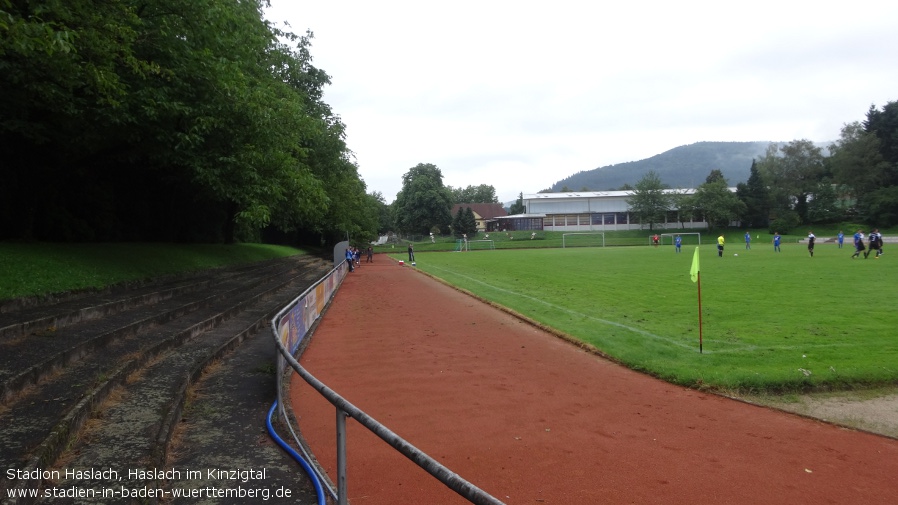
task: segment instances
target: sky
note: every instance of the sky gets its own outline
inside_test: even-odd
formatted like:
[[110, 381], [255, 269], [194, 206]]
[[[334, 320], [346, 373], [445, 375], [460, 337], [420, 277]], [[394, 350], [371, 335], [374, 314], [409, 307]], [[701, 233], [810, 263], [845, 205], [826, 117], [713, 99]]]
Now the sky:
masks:
[[484, 184], [493, 186], [501, 203], [543, 190], [570, 175], [608, 165], [645, 159], [676, 147], [704, 141], [836, 141], [844, 124], [864, 120], [871, 105], [879, 108], [898, 99], [898, 3], [891, 0], [722, 2], [718, 1], [661, 1], [593, 2], [585, 0], [458, 0], [450, 2], [343, 0], [272, 0], [264, 15], [270, 22], [295, 33], [313, 32], [311, 51], [314, 65], [332, 77], [323, 99], [346, 125], [347, 141], [369, 193], [378, 192], [391, 204], [402, 187], [402, 176], [419, 163], [432, 163], [441, 170], [444, 185], [459, 188]]

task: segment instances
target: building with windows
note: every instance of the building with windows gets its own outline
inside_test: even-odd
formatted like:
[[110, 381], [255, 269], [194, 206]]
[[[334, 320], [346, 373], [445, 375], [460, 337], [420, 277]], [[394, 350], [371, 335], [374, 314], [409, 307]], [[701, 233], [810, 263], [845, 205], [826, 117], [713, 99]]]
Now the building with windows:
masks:
[[[523, 202], [526, 210], [524, 214], [508, 216], [500, 219], [497, 229], [511, 231], [521, 230], [572, 231], [610, 231], [640, 229], [645, 228], [629, 211], [628, 199], [632, 196], [633, 191], [597, 191], [593, 192], [542, 193], [523, 195]], [[702, 217], [680, 216], [675, 208], [668, 212], [665, 222], [655, 224], [655, 229], [700, 229], [707, 228], [708, 224]], [[668, 193], [690, 195], [694, 193], [693, 188], [683, 190], [664, 190]]]

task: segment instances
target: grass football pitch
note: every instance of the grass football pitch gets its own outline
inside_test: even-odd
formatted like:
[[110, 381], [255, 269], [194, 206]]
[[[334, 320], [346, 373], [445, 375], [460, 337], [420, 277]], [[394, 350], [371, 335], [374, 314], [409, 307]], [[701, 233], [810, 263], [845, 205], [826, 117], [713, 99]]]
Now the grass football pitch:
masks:
[[721, 259], [714, 245], [700, 246], [703, 353], [699, 353], [698, 287], [689, 277], [695, 246], [683, 247], [683, 253], [675, 254], [673, 246], [506, 250], [418, 253], [415, 267], [591, 345], [628, 366], [683, 385], [749, 392], [841, 389], [898, 383], [898, 341], [895, 337], [898, 318], [893, 308], [898, 286], [893, 280], [898, 269], [888, 250], [882, 259], [851, 259], [852, 249], [819, 244], [812, 259], [803, 244], [783, 244], [781, 253], [775, 253], [771, 244], [757, 245], [747, 252], [742, 244], [729, 246]]

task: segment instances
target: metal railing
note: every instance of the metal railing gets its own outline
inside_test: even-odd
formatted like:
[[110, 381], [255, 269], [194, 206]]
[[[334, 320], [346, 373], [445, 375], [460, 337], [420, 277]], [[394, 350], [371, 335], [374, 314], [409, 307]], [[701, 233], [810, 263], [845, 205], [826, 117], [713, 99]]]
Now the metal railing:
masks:
[[[464, 479], [422, 451], [406, 441], [360, 409], [356, 407], [304, 369], [294, 357], [307, 335], [332, 299], [348, 270], [345, 262], [338, 265], [325, 276], [275, 315], [270, 324], [278, 351], [278, 397], [281, 417], [289, 428], [294, 439], [308, 460], [315, 462], [313, 467], [335, 501], [340, 505], [347, 505], [346, 417], [350, 417], [451, 489], [471, 503], [486, 505], [504, 505], [499, 500]], [[282, 397], [284, 377], [287, 365], [334, 406], [336, 411], [336, 429], [337, 473], [336, 486], [331, 482], [326, 473], [308, 453], [306, 448], [294, 431]]]

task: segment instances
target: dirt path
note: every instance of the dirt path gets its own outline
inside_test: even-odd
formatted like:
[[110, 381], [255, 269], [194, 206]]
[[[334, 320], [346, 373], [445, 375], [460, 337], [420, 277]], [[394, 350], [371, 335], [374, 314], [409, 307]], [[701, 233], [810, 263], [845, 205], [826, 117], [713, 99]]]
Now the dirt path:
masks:
[[[379, 421], [463, 477], [508, 504], [666, 503], [671, 504], [843, 503], [894, 504], [898, 498], [898, 441], [666, 384], [609, 362], [414, 271], [383, 260], [373, 266], [365, 266], [348, 276], [301, 360], [310, 372]], [[347, 439], [349, 500], [355, 505], [410, 503], [467, 503], [350, 419]], [[293, 380], [292, 399], [303, 432], [321, 463], [335, 476], [334, 409], [300, 380]]]

